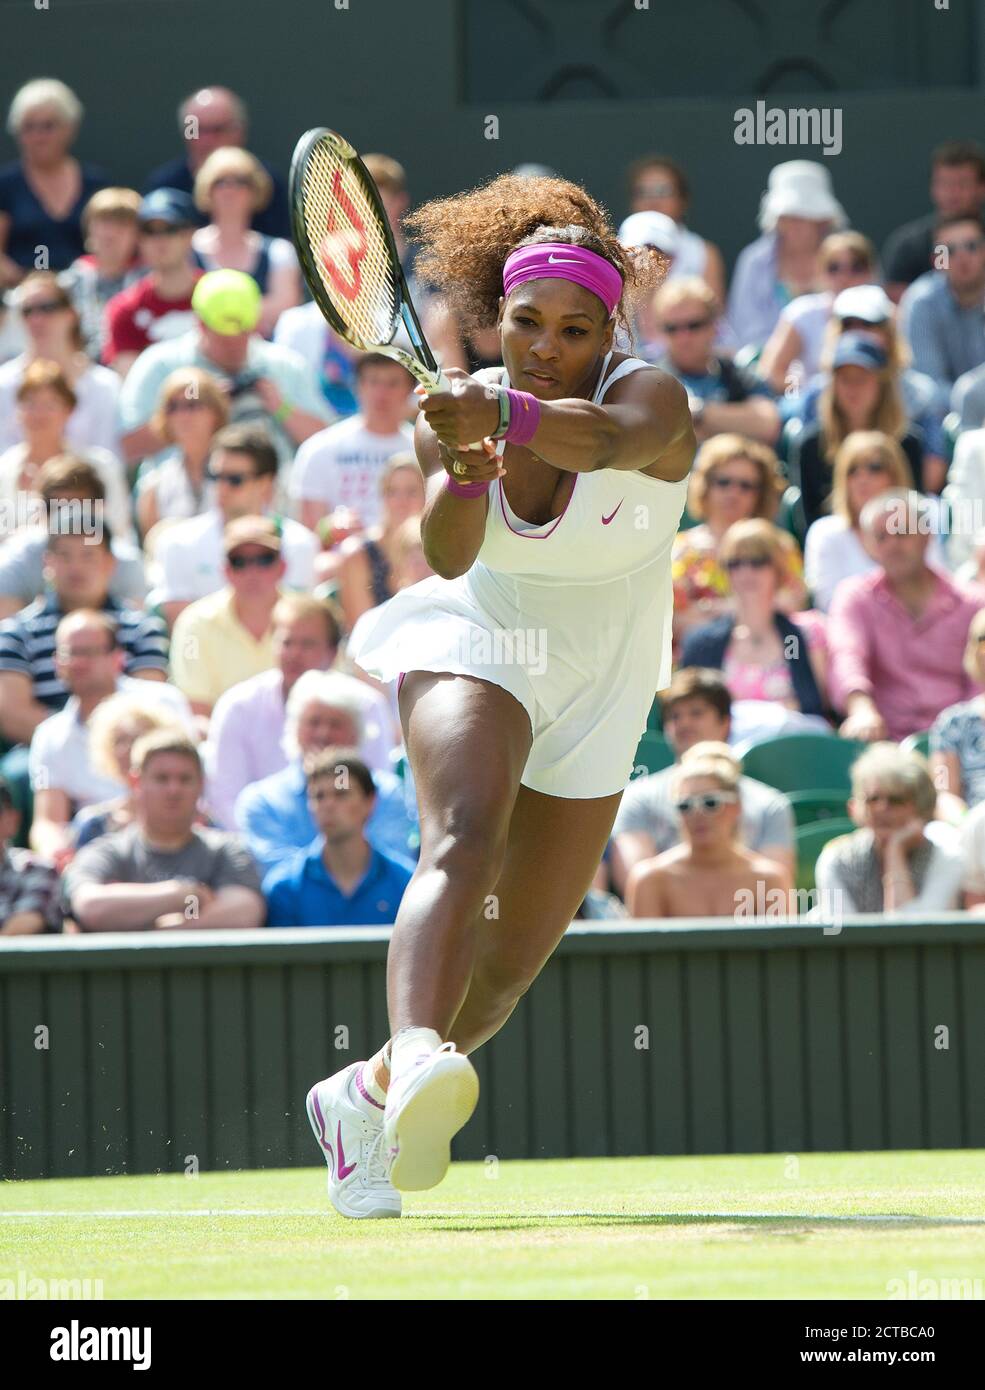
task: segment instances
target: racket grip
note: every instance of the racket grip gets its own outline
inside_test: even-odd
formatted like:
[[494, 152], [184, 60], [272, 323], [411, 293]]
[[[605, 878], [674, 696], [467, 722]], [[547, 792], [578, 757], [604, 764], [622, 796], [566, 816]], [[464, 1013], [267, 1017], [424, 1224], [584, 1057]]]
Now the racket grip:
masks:
[[[431, 388], [425, 387], [428, 394], [432, 394], [445, 391], [449, 393], [452, 389], [452, 383], [439, 368], [435, 382]], [[467, 446], [470, 451], [482, 451], [482, 447], [481, 442], [473, 442]]]

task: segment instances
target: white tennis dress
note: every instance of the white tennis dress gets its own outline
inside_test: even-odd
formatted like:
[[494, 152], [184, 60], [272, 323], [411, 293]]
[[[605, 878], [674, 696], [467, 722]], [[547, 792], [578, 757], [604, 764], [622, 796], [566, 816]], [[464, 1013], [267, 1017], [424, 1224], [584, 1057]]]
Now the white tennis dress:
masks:
[[[359, 620], [350, 640], [349, 654], [364, 671], [386, 682], [413, 670], [466, 674], [482, 678], [511, 692], [528, 713], [534, 738], [521, 780], [529, 788], [561, 798], [597, 798], [623, 790], [631, 774], [635, 753], [656, 691], [669, 683], [671, 668], [671, 549], [685, 503], [687, 478], [671, 483], [634, 472], [607, 469], [576, 474], [573, 492], [562, 515], [542, 525], [530, 525], [513, 514], [499, 478], [489, 488], [484, 540], [469, 572], [452, 580], [434, 576], [403, 590]], [[593, 401], [600, 404], [612, 383], [650, 364], [633, 357], [623, 362], [606, 378], [612, 352], [605, 359]], [[476, 372], [477, 380], [504, 379], [504, 368]]]

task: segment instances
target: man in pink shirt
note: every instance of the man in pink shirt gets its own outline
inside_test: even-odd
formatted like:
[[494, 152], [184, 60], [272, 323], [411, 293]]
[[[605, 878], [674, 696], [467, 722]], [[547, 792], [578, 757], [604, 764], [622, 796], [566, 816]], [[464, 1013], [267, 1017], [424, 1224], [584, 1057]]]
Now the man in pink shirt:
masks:
[[840, 731], [844, 736], [871, 741], [900, 738], [927, 729], [944, 707], [972, 698], [979, 691], [963, 668], [963, 655], [971, 618], [985, 603], [985, 592], [972, 587], [961, 587], [925, 564], [932, 522], [926, 500], [917, 493], [893, 489], [873, 499], [861, 510], [860, 525], [867, 548], [880, 569], [842, 582], [835, 593], [828, 619], [828, 640], [831, 651], [829, 681], [832, 702], [847, 715]]
[[[250, 784], [282, 770], [288, 763], [281, 741], [284, 728], [286, 699], [298, 677], [310, 670], [329, 670], [335, 665], [341, 632], [331, 606], [305, 594], [291, 593], [282, 596], [273, 612], [274, 668], [236, 684], [219, 697], [212, 712], [208, 742], [203, 750], [207, 771], [207, 805], [215, 823], [225, 829], [235, 829], [233, 806], [240, 792]], [[391, 770], [395, 734], [386, 697], [364, 682], [366, 712], [364, 720], [365, 752], [373, 770]]]

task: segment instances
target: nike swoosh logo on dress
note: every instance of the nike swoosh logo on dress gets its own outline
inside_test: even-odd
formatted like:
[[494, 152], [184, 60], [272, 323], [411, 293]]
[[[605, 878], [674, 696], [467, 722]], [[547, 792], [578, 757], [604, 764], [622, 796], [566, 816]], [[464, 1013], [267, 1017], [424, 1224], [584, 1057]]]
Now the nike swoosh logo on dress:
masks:
[[603, 515], [601, 519], [603, 525], [608, 525], [614, 518], [621, 506], [624, 499], [621, 499], [619, 503], [612, 513], [607, 517]]

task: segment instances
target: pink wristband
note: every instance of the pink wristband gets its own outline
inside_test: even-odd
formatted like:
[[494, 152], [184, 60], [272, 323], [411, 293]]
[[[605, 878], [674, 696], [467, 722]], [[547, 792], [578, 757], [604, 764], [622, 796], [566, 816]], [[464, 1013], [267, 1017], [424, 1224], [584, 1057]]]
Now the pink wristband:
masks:
[[455, 495], [464, 497], [473, 498], [483, 495], [487, 492], [489, 485], [489, 480], [466, 483], [461, 483], [454, 480], [450, 475], [446, 474], [445, 481], [446, 489]]
[[540, 421], [540, 401], [532, 394], [507, 388], [506, 393], [510, 403], [510, 422], [505, 437], [506, 442], [520, 446], [525, 445], [531, 440], [537, 429]]

